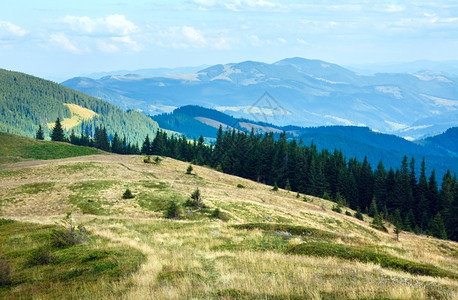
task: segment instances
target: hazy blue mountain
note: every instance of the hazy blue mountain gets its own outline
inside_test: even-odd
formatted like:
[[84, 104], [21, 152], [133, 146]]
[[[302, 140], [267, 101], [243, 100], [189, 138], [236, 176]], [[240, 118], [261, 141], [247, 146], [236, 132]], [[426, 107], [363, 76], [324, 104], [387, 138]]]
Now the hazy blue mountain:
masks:
[[152, 76], [156, 77], [165, 76], [170, 76], [182, 74], [186, 74], [195, 73], [208, 66], [202, 65], [203, 66], [188, 67], [166, 68], [154, 68], [131, 70], [121, 70], [105, 72], [100, 72], [87, 74], [83, 74], [80, 76], [94, 79], [98, 79], [102, 77], [115, 75], [122, 76], [132, 74], [147, 76]]
[[271, 124], [244, 119], [239, 119], [212, 109], [192, 105], [180, 107], [171, 113], [163, 114], [151, 117], [158, 123], [161, 128], [172, 130], [184, 134], [191, 139], [197, 139], [201, 134], [208, 139], [214, 139], [220, 125], [226, 130], [234, 129], [249, 132], [253, 129], [256, 133], [275, 132], [277, 135], [284, 131], [290, 139], [302, 140], [305, 145], [309, 145], [313, 142], [319, 149], [327, 149], [331, 151], [339, 148], [347, 158], [356, 157], [362, 161], [366, 155], [372, 167], [376, 167], [379, 161], [383, 161], [386, 167], [398, 168], [405, 154], [416, 159], [417, 169], [425, 156], [428, 170], [436, 169], [439, 180], [448, 169], [458, 173], [458, 128], [449, 129], [445, 133], [423, 140], [412, 142], [396, 136], [375, 132], [366, 127], [348, 126], [329, 126], [305, 128], [296, 126], [278, 126]]
[[108, 76], [95, 80], [87, 78], [73, 78], [62, 84], [106, 100], [125, 109], [133, 108], [151, 115], [170, 112], [175, 108], [190, 104], [203, 106], [216, 109], [234, 116], [272, 123], [283, 126], [290, 124], [305, 127], [314, 126], [347, 125], [367, 126], [377, 131], [398, 135], [412, 140], [425, 136], [438, 134], [451, 127], [458, 126], [458, 78], [440, 73], [424, 71], [413, 74], [387, 73], [378, 73], [374, 75], [361, 75], [340, 66], [322, 61], [299, 58], [288, 58], [272, 64], [250, 61], [233, 64], [215, 65], [192, 74], [163, 77], [151, 77], [140, 75]]
[[371, 64], [350, 65], [349, 68], [354, 71], [359, 73], [368, 74], [374, 74], [379, 72], [392, 73], [416, 73], [420, 72], [425, 71], [435, 72], [448, 74], [457, 77], [458, 75], [458, 61], [438, 61], [420, 60], [415, 61], [399, 63]]

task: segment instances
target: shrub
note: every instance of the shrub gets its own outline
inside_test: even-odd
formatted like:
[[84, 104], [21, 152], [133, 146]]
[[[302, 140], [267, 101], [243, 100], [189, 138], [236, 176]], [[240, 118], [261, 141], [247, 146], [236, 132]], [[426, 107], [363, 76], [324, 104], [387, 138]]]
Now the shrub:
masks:
[[154, 160], [156, 164], [160, 163], [161, 159], [159, 156], [156, 156], [155, 160]]
[[186, 201], [185, 206], [189, 206], [199, 208], [199, 209], [204, 207], [201, 196], [200, 190], [197, 188], [191, 195], [190, 197], [191, 198]]
[[237, 184], [237, 188], [245, 188], [245, 186], [241, 184]]
[[48, 248], [44, 247], [41, 247], [34, 249], [30, 252], [29, 257], [28, 257], [26, 262], [26, 266], [31, 266], [46, 265], [51, 263], [53, 259], [50, 252]]
[[186, 171], [186, 174], [191, 175], [193, 170], [193, 169], [192, 165], [189, 165]]
[[364, 221], [364, 218], [358, 205], [356, 213], [355, 212], [354, 217], [362, 221]]
[[5, 260], [4, 259], [0, 259], [0, 287], [5, 286], [10, 284], [10, 276], [12, 271], [11, 268], [10, 264]]
[[222, 212], [221, 211], [219, 208], [215, 208], [211, 215], [214, 219], [215, 218], [219, 219], [223, 221], [227, 221], [227, 216]]
[[75, 226], [71, 217], [71, 212], [68, 212], [66, 216], [61, 221], [62, 227], [54, 228], [51, 233], [50, 238], [51, 246], [62, 248], [85, 242], [87, 239], [86, 234], [86, 230], [84, 226]]
[[296, 197], [298, 200], [300, 198], [300, 194], [301, 193], [297, 192]]
[[352, 213], [348, 211], [345, 211], [345, 215], [350, 216], [352, 216]]
[[384, 226], [383, 221], [383, 214], [380, 214], [376, 213], [374, 217], [371, 225], [372, 227], [385, 232], [388, 232], [387, 228]]
[[323, 194], [322, 198], [326, 200], [331, 200], [331, 198], [327, 192], [325, 191]]
[[164, 217], [170, 219], [174, 219], [179, 218], [180, 214], [179, 208], [176, 202], [171, 200], [165, 212]]
[[340, 205], [335, 205], [332, 207], [332, 211], [340, 213], [342, 213], [342, 210]]
[[151, 159], [150, 155], [149, 155], [145, 157], [143, 161], [145, 162], [143, 163], [151, 163]]
[[135, 197], [130, 190], [131, 189], [125, 189], [127, 190], [123, 193], [122, 198], [125, 199], [131, 199]]

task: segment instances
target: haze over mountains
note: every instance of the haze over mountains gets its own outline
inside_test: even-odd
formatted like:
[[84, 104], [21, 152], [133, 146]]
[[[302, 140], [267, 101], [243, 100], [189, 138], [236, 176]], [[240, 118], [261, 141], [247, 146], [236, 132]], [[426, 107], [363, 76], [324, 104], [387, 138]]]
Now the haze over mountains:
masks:
[[361, 75], [338, 65], [318, 60], [310, 60], [302, 58], [288, 58], [272, 64], [250, 61], [233, 64], [217, 65], [190, 74], [155, 77], [134, 74], [105, 76], [99, 79], [79, 77], [64, 81], [63, 85], [106, 100], [124, 109], [133, 108], [152, 115], [164, 112], [170, 112], [177, 107], [188, 105], [198, 105], [216, 109], [234, 116], [273, 123], [277, 125], [320, 126], [325, 125], [348, 125], [367, 126], [374, 130], [398, 135], [408, 139], [416, 139], [426, 136], [442, 133], [447, 129], [458, 125], [458, 75], [429, 71], [423, 71], [410, 74], [404, 73], [378, 73], [374, 75]]

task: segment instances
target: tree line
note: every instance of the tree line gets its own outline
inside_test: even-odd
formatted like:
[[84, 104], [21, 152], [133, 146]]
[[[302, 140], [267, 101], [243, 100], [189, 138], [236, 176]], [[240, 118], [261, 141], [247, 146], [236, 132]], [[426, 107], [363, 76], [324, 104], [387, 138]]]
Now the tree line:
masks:
[[[140, 154], [138, 145], [133, 143], [129, 143], [125, 135], [124, 135], [122, 140], [116, 131], [114, 135], [110, 141], [106, 128], [103, 126], [96, 126], [93, 136], [87, 131], [84, 133], [77, 134], [72, 130], [69, 136], [66, 136], [59, 118], [57, 119], [50, 135], [52, 141], [67, 142], [75, 145], [93, 147], [109, 152], [120, 154]], [[44, 133], [40, 124], [35, 137], [37, 139], [44, 140]]]
[[[292, 191], [325, 198], [358, 211], [363, 211], [373, 217], [381, 217], [407, 231], [431, 235], [445, 239], [458, 240], [458, 185], [456, 176], [449, 171], [443, 176], [440, 188], [434, 170], [427, 176], [424, 158], [418, 176], [413, 158], [404, 157], [398, 170], [391, 167], [387, 170], [381, 160], [374, 171], [366, 158], [361, 162], [354, 158], [345, 158], [340, 150], [336, 149], [332, 152], [325, 150], [318, 151], [313, 142], [307, 147], [301, 140], [292, 139], [288, 140], [284, 132], [276, 139], [273, 133], [259, 134], [249, 133], [233, 130], [224, 132], [220, 126], [214, 145], [207, 146], [202, 136], [197, 140], [189, 140], [184, 136], [168, 135], [160, 129], [153, 138], [146, 136], [140, 149], [136, 145], [130, 146], [134, 154], [140, 154], [166, 156], [200, 165], [206, 165], [226, 173], [239, 176], [269, 185], [282, 187]], [[102, 126], [97, 128], [93, 143], [88, 145], [107, 151], [118, 153], [131, 153], [124, 150], [118, 151], [119, 137], [110, 142]], [[122, 147], [129, 147], [121, 142]]]

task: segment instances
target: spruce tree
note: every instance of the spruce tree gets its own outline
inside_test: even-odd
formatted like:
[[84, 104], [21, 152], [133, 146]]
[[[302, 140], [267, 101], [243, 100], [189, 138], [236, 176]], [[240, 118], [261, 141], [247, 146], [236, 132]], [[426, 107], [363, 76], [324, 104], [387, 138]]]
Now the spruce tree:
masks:
[[59, 117], [58, 117], [51, 133], [51, 140], [54, 141], [64, 141], [65, 136], [64, 138], [63, 128], [61, 123]]
[[118, 135], [116, 131], [115, 133], [112, 142], [112, 151], [113, 153], [122, 154], [123, 152], [123, 146], [121, 140], [120, 140]]
[[402, 219], [400, 214], [400, 210], [396, 208], [395, 213], [393, 220], [393, 225], [395, 226], [394, 231], [394, 233], [396, 234], [396, 238], [399, 242], [399, 234], [402, 230]]
[[285, 188], [288, 192], [291, 191], [291, 187], [289, 179], [287, 179], [286, 182]]
[[142, 145], [141, 152], [143, 154], [150, 155], [151, 153], [151, 143], [149, 137], [149, 135], [147, 134], [144, 141]]
[[44, 134], [42, 128], [42, 127], [40, 124], [39, 127], [36, 133], [36, 137], [34, 137], [38, 140], [44, 140]]
[[433, 219], [432, 219], [430, 227], [431, 234], [436, 237], [442, 239], [447, 239], [447, 236], [443, 220], [440, 213], [437, 213]]
[[374, 217], [374, 216], [379, 213], [378, 212], [375, 198], [373, 198], [369, 208], [368, 214], [370, 217]]

